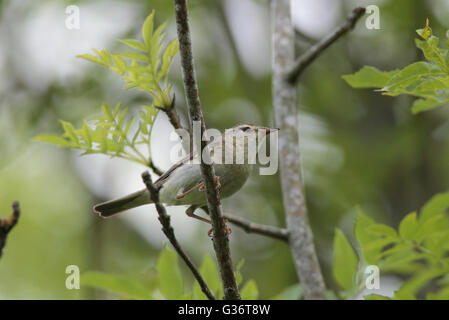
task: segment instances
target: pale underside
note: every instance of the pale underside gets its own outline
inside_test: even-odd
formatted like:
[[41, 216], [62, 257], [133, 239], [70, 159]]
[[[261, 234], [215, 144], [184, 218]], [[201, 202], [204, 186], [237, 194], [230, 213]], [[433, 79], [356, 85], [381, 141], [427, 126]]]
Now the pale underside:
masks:
[[[194, 188], [199, 185], [203, 182], [200, 165], [195, 163], [198, 159], [198, 155], [195, 155], [193, 159], [186, 158], [174, 165], [155, 182], [155, 186], [163, 186], [160, 190], [160, 201], [168, 205], [196, 205], [200, 206], [206, 204], [205, 190], [201, 191], [202, 188]], [[250, 165], [246, 164], [218, 164], [220, 153], [223, 158], [224, 152], [217, 152], [222, 150], [222, 144], [213, 143], [208, 146], [212, 149], [211, 154], [211, 158], [214, 163], [215, 173], [219, 178], [220, 185], [220, 197], [223, 198], [229, 197], [241, 188], [249, 177], [250, 169]], [[194, 189], [183, 197], [179, 198], [177, 196], [193, 188]], [[232, 143], [229, 147], [233, 148]]]

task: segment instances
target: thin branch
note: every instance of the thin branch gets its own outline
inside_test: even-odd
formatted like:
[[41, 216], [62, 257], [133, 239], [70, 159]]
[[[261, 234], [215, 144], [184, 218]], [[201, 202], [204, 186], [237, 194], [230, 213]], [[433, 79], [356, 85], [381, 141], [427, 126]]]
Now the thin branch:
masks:
[[[259, 224], [240, 217], [234, 216], [235, 215], [224, 214], [223, 217], [231, 223], [241, 228], [248, 233], [254, 233], [265, 236], [274, 238], [288, 242], [288, 237], [289, 233], [287, 229], [280, 228], [272, 226]], [[203, 210], [208, 216], [209, 212], [207, 205], [200, 208]]]
[[249, 233], [254, 233], [278, 239], [284, 241], [288, 242], [289, 237], [289, 233], [287, 229], [266, 225], [255, 223], [251, 221], [236, 216], [230, 215], [225, 214], [224, 216], [228, 221], [237, 226], [240, 227]]
[[[174, 129], [181, 129], [183, 128], [181, 124], [180, 119], [177, 112], [175, 108], [175, 97], [174, 95], [170, 105], [169, 106], [158, 108], [166, 114], [170, 122]], [[159, 176], [161, 176], [164, 172], [156, 166], [152, 160], [150, 158], [149, 167], [153, 172]]]
[[0, 256], [1, 258], [3, 251], [4, 246], [5, 248], [8, 233], [10, 232], [17, 223], [20, 215], [20, 209], [19, 204], [17, 201], [12, 204], [13, 213], [9, 217], [5, 218], [0, 218]]
[[310, 46], [314, 44], [317, 40], [307, 35], [300, 30], [296, 28], [295, 27], [294, 33], [295, 31], [295, 41], [308, 44]]
[[164, 172], [162, 170], [155, 166], [154, 162], [151, 160], [149, 163], [149, 168], [152, 169], [153, 172], [159, 176], [161, 176]]
[[[213, 165], [209, 165], [205, 161], [201, 161], [201, 170], [206, 189], [206, 196], [212, 224], [213, 234], [213, 242], [222, 280], [225, 299], [241, 299], [233, 270], [228, 237], [225, 230], [225, 223], [223, 217], [218, 190], [215, 180], [215, 171]], [[191, 41], [188, 19], [187, 5], [186, 0], [174, 0], [178, 38], [179, 42], [184, 87], [192, 126], [194, 121], [200, 121], [201, 125], [201, 138], [206, 129], [201, 107], [193, 60]], [[207, 142], [201, 139], [201, 144], [200, 155], [208, 154], [208, 149]]]
[[167, 107], [162, 109], [166, 114], [169, 120], [169, 121], [175, 129], [181, 129], [183, 128], [179, 117], [175, 108], [175, 97], [174, 95], [170, 106]]
[[215, 300], [215, 296], [214, 296], [199, 272], [185, 252], [184, 252], [176, 238], [173, 227], [171, 226], [170, 217], [167, 213], [165, 207], [160, 203], [159, 198], [159, 190], [152, 184], [151, 177], [148, 171], [145, 171], [142, 175], [143, 182], [144, 182], [150, 194], [151, 199], [154, 203], [156, 208], [159, 215], [159, 220], [162, 225], [162, 230], [178, 254], [184, 261], [188, 267], [191, 271], [198, 282], [204, 294], [211, 300]]
[[305, 195], [303, 183], [300, 156], [298, 128], [302, 129], [298, 126], [297, 111], [298, 97], [295, 84], [288, 81], [285, 77], [286, 71], [293, 65], [294, 59], [295, 36], [291, 19], [291, 7], [290, 0], [272, 0], [273, 43], [273, 66], [272, 93], [276, 126], [280, 128], [279, 135], [279, 154], [283, 156], [279, 158], [280, 168], [280, 176], [282, 189], [284, 209], [286, 214], [286, 223], [289, 234], [289, 245], [295, 265], [297, 273], [304, 291], [305, 299], [326, 299], [326, 291], [313, 240], [313, 235], [308, 221]]
[[356, 7], [347, 18], [343, 24], [327, 36], [320, 41], [314, 45], [298, 58], [295, 62], [292, 68], [287, 73], [286, 77], [290, 83], [295, 83], [306, 68], [309, 65], [322, 53], [332, 44], [353, 28], [360, 17], [364, 15], [366, 9], [362, 7]]

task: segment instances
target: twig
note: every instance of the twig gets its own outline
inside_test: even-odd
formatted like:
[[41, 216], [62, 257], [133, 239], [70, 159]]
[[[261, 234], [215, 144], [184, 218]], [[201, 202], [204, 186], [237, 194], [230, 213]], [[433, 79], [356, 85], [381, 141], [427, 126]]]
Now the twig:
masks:
[[4, 246], [6, 245], [6, 241], [7, 237], [8, 234], [17, 223], [20, 215], [20, 209], [19, 204], [16, 200], [12, 205], [13, 212], [9, 217], [5, 218], [0, 218], [0, 258], [2, 255]]
[[[180, 119], [175, 108], [175, 97], [174, 95], [170, 105], [165, 107], [160, 107], [159, 109], [164, 112], [167, 116], [169, 120], [169, 121], [174, 128], [175, 129], [182, 129], [182, 125], [181, 124]], [[151, 159], [150, 158], [149, 167], [156, 174], [160, 176], [165, 172], [163, 171], [157, 167]]]
[[215, 297], [212, 293], [204, 280], [199, 272], [190, 259], [181, 247], [176, 238], [173, 227], [171, 225], [170, 221], [170, 217], [167, 213], [164, 206], [159, 202], [159, 190], [152, 184], [151, 177], [148, 171], [145, 171], [142, 175], [143, 182], [144, 182], [150, 194], [151, 199], [154, 203], [156, 208], [159, 215], [159, 220], [162, 225], [162, 230], [178, 254], [184, 261], [188, 267], [191, 271], [198, 282], [204, 294], [211, 300], [215, 300]]
[[[226, 234], [225, 228], [218, 190], [215, 180], [215, 171], [213, 166], [201, 161], [201, 170], [206, 189], [206, 194], [208, 206], [210, 212], [213, 232], [213, 242], [221, 275], [225, 299], [241, 299], [233, 270], [228, 238]], [[191, 42], [188, 20], [188, 16], [186, 0], [174, 0], [176, 19], [178, 37], [180, 49], [181, 62], [184, 86], [190, 118], [193, 128], [193, 121], [200, 121], [201, 125], [201, 137], [206, 129], [201, 107], [196, 79], [192, 53]], [[208, 154], [207, 142], [202, 139], [200, 155]]]
[[[289, 234], [287, 229], [280, 228], [272, 226], [259, 224], [240, 217], [234, 216], [235, 215], [224, 214], [223, 217], [231, 223], [241, 228], [248, 233], [254, 233], [265, 236], [274, 238], [288, 242], [288, 236]], [[209, 216], [209, 211], [207, 206], [202, 206], [201, 209]]]
[[175, 97], [174, 95], [170, 105], [170, 106], [167, 107], [162, 109], [166, 114], [169, 120], [169, 121], [175, 129], [179, 129], [183, 128], [179, 117], [175, 108]]
[[159, 176], [161, 176], [163, 173], [163, 171], [157, 167], [155, 165], [153, 161], [151, 159], [149, 163], [149, 165], [148, 163], [150, 170], [151, 168], [153, 172]]
[[287, 78], [290, 83], [295, 83], [299, 77], [306, 68], [309, 65], [322, 53], [332, 44], [350, 30], [354, 28], [355, 25], [358, 20], [365, 12], [365, 8], [361, 7], [356, 7], [347, 18], [343, 24], [327, 36], [320, 41], [314, 45], [298, 58], [295, 62], [292, 68], [287, 73]]
[[280, 128], [279, 135], [279, 154], [284, 156], [279, 158], [280, 166], [280, 174], [284, 208], [286, 215], [286, 222], [289, 233], [289, 245], [293, 258], [298, 276], [304, 291], [305, 299], [326, 299], [326, 291], [313, 241], [313, 235], [307, 217], [307, 210], [301, 168], [298, 132], [297, 108], [298, 98], [296, 86], [285, 78], [286, 71], [294, 64], [294, 32], [291, 20], [291, 13], [290, 0], [272, 0], [273, 39], [273, 67], [272, 92], [276, 126]]
[[259, 224], [242, 218], [230, 215], [225, 214], [223, 217], [233, 224], [240, 227], [249, 233], [254, 233], [274, 238], [288, 242], [289, 234], [288, 229], [280, 228], [272, 226]]
[[297, 41], [305, 43], [309, 45], [313, 45], [316, 41], [317, 40], [307, 35], [300, 30], [296, 28], [295, 27], [294, 33], [295, 31], [295, 41]]

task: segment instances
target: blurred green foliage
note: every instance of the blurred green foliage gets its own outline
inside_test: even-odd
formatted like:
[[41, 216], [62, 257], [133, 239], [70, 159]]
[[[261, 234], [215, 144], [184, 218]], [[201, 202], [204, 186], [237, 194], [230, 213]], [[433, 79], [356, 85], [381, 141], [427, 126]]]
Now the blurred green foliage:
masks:
[[[357, 239], [358, 252], [356, 252], [341, 230], [337, 229], [334, 241], [334, 261], [333, 270], [335, 279], [344, 291], [339, 294], [344, 297], [353, 297], [366, 287], [367, 277], [366, 268], [369, 264], [379, 267], [379, 276], [390, 273], [405, 275], [406, 279], [394, 294], [393, 299], [415, 299], [419, 298], [436, 299], [449, 299], [449, 259], [447, 255], [449, 251], [449, 217], [447, 211], [449, 207], [449, 192], [435, 195], [421, 210], [419, 215], [415, 212], [410, 213], [402, 219], [398, 231], [385, 224], [378, 223], [359, 210], [357, 215], [354, 232]], [[381, 299], [388, 298], [377, 294], [373, 294], [366, 297], [368, 299]]]
[[[120, 275], [105, 274], [98, 272], [88, 272], [82, 275], [81, 279], [81, 283], [85, 285], [94, 287], [114, 293], [117, 297], [131, 299], [164, 299], [177, 300], [181, 299], [186, 300], [204, 300], [207, 298], [196, 281], [192, 289], [185, 288], [184, 284], [184, 280], [178, 265], [178, 257], [176, 252], [166, 247], [161, 252], [157, 261], [156, 268], [158, 273], [156, 285], [142, 285], [147, 281], [144, 279], [135, 280], [137, 279]], [[219, 273], [216, 264], [209, 255], [205, 255], [199, 270], [209, 287], [211, 291], [218, 299], [222, 299], [223, 295], [223, 291]], [[259, 293], [255, 280], [251, 279], [240, 287], [242, 299], [247, 300], [253, 300], [258, 298]], [[237, 266], [235, 270], [239, 285], [243, 282], [240, 270], [243, 265], [243, 259]], [[287, 294], [280, 297], [287, 298]]]
[[[417, 113], [435, 108], [449, 102], [449, 50], [444, 50], [438, 47], [439, 38], [433, 35], [427, 18], [425, 28], [415, 31], [421, 36], [423, 40], [415, 39], [416, 46], [422, 50], [424, 57], [430, 62], [416, 62], [411, 64], [400, 70], [396, 70], [388, 72], [382, 72], [372, 67], [364, 67], [355, 74], [342, 76], [352, 87], [359, 88], [364, 88], [377, 87], [383, 94], [393, 96], [404, 94], [415, 96], [421, 98], [414, 101], [412, 108], [412, 113]], [[446, 34], [447, 38], [446, 45], [449, 48], [449, 29]]]

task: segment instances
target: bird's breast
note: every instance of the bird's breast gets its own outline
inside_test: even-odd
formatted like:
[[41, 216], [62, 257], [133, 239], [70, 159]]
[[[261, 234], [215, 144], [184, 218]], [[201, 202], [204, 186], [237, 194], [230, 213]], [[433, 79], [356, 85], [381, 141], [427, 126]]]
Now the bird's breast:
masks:
[[[163, 185], [160, 191], [160, 198], [162, 202], [168, 205], [203, 205], [207, 203], [205, 190], [201, 191], [200, 189], [194, 187], [203, 182], [200, 165], [196, 164], [186, 164], [176, 169], [170, 176]], [[239, 190], [244, 184], [249, 177], [250, 169], [250, 165], [224, 164], [214, 164], [215, 173], [219, 178], [221, 186], [219, 192], [222, 199], [230, 196]], [[177, 198], [178, 195], [192, 188], [196, 188], [193, 191], [181, 198]]]

